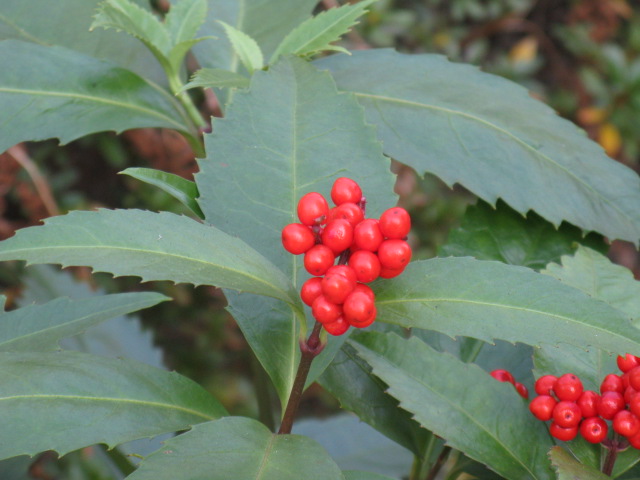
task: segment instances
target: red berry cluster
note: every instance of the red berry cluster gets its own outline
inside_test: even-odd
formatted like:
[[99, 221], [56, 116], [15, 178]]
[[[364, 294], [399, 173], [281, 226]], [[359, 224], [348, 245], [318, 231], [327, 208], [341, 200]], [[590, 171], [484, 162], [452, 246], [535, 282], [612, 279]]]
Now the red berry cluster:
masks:
[[584, 390], [582, 382], [576, 375], [568, 373], [561, 376], [544, 375], [535, 382], [535, 390], [538, 396], [531, 401], [529, 408], [535, 417], [543, 421], [551, 420], [550, 431], [551, 435], [560, 440], [567, 441], [574, 439], [579, 432], [588, 442], [599, 443], [606, 439], [610, 428], [619, 435], [627, 439], [631, 446], [640, 450], [640, 358], [630, 354], [617, 357], [617, 364], [623, 374], [607, 374], [600, 385], [600, 394], [590, 390]]
[[331, 190], [331, 198], [336, 207], [330, 208], [324, 196], [316, 192], [307, 193], [298, 201], [297, 212], [300, 223], [287, 224], [282, 231], [282, 242], [285, 249], [295, 255], [304, 254], [304, 268], [313, 276], [304, 283], [301, 290], [301, 297], [304, 303], [311, 307], [313, 316], [331, 335], [343, 335], [351, 326], [363, 328], [371, 324], [376, 318], [375, 297], [373, 291], [366, 285], [379, 277], [391, 278], [401, 274], [411, 259], [412, 249], [406, 241], [411, 225], [410, 216], [404, 208], [394, 207], [384, 212], [379, 219], [365, 218], [366, 201], [358, 184], [350, 178], [340, 177], [334, 183]]
[[528, 399], [529, 395], [528, 390], [525, 385], [519, 382], [515, 381], [514, 377], [508, 370], [502, 369], [497, 369], [490, 372], [491, 376], [501, 382], [506, 382], [512, 384], [516, 390], [523, 398]]

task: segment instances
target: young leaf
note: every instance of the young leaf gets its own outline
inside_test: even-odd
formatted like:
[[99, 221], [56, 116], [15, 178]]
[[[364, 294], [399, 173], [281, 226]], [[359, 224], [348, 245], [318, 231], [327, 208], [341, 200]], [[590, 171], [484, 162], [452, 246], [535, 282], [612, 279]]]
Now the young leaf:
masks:
[[196, 200], [198, 196], [198, 189], [194, 182], [190, 181], [179, 176], [156, 169], [142, 168], [134, 168], [132, 167], [118, 173], [127, 175], [154, 186], [158, 187], [178, 200], [192, 211], [196, 215], [202, 220], [204, 216]]
[[165, 18], [165, 27], [174, 46], [183, 42], [187, 42], [194, 39], [199, 29], [206, 19], [207, 13], [207, 0], [181, 0], [171, 7]]
[[204, 389], [185, 377], [125, 359], [112, 359], [74, 352], [36, 353], [10, 352], [0, 354], [0, 420], [4, 428], [0, 438], [0, 459], [25, 454], [32, 455], [47, 450], [55, 450], [61, 455], [73, 450], [97, 443], [104, 443], [111, 447], [130, 440], [149, 437], [188, 428], [192, 425], [226, 415], [224, 408]]
[[0, 122], [4, 125], [0, 139], [0, 152], [25, 140], [43, 140], [56, 137], [65, 143], [91, 133], [108, 130], [119, 132], [130, 128], [159, 127], [176, 129], [184, 133], [189, 131], [189, 122], [176, 102], [169, 94], [128, 71], [61, 47], [49, 47], [13, 40], [0, 41], [0, 57], [13, 67], [0, 70]]
[[279, 435], [271, 433], [265, 426], [255, 420], [241, 417], [227, 417], [216, 421], [196, 425], [191, 431], [165, 442], [164, 448], [146, 457], [135, 472], [126, 478], [129, 480], [156, 480], [160, 478], [172, 478], [184, 480], [196, 480], [200, 479], [215, 480], [244, 479], [277, 480], [298, 480], [302, 477], [317, 480], [344, 480], [338, 467], [321, 447], [314, 440], [298, 435]]
[[563, 447], [555, 446], [550, 449], [549, 456], [552, 464], [557, 473], [557, 480], [572, 480], [576, 479], [585, 480], [606, 480], [612, 477], [605, 475], [593, 467], [589, 467], [582, 464], [564, 450]]
[[[338, 176], [348, 176], [358, 181], [368, 199], [367, 214], [374, 217], [397, 202], [392, 188], [394, 179], [372, 128], [364, 123], [362, 109], [351, 96], [338, 93], [330, 77], [296, 57], [286, 57], [267, 71], [258, 71], [253, 75], [250, 90], [237, 92], [223, 119], [215, 120], [213, 132], [204, 136], [208, 158], [199, 162], [200, 170], [195, 179], [201, 196], [198, 200], [208, 222], [242, 239], [275, 264], [299, 287], [308, 275], [303, 269], [301, 256], [294, 256], [284, 250], [281, 243], [281, 230], [286, 225], [297, 221], [296, 212], [298, 199], [307, 192], [318, 191], [328, 196], [333, 182]], [[283, 308], [274, 301], [256, 299], [250, 295], [234, 295], [230, 307], [252, 348], [275, 383], [280, 399], [285, 402], [291, 389], [299, 354], [298, 330], [293, 313], [283, 314]], [[314, 363], [326, 365], [330, 351], [326, 350]], [[262, 307], [259, 311], [253, 306], [257, 300]], [[274, 330], [285, 336], [276, 338]], [[273, 343], [281, 344], [275, 351]]]
[[25, 260], [29, 263], [56, 263], [64, 266], [79, 265], [90, 266], [96, 271], [104, 271], [119, 275], [139, 275], [144, 281], [168, 280], [199, 285], [205, 284], [240, 290], [275, 297], [297, 307], [299, 301], [288, 280], [274, 265], [239, 239], [226, 234], [214, 227], [202, 224], [190, 218], [173, 214], [134, 210], [100, 210], [95, 212], [76, 211], [67, 215], [46, 219], [44, 225], [20, 230], [15, 236], [0, 243], [0, 260]]
[[[464, 363], [448, 354], [438, 353], [416, 338], [404, 339], [394, 334], [384, 334], [376, 332], [364, 332], [352, 335], [353, 341], [349, 340], [360, 356], [372, 366], [374, 374], [389, 385], [388, 393], [398, 399], [401, 407], [414, 414], [414, 418], [422, 425], [445, 439], [447, 444], [486, 465], [508, 479], [552, 479], [553, 475], [548, 466], [546, 452], [552, 444], [545, 425], [534, 418], [528, 410], [527, 404], [517, 393], [512, 385], [501, 384], [474, 364]], [[474, 394], [468, 394], [471, 387]]]
[[413, 262], [402, 275], [390, 281], [376, 282], [376, 303], [380, 320], [397, 325], [435, 330], [451, 336], [464, 335], [487, 341], [498, 339], [535, 345], [546, 343], [553, 345], [566, 343], [584, 348], [597, 347], [611, 352], [628, 351], [640, 351], [640, 331], [632, 326], [627, 316], [610, 306], [556, 280], [522, 267], [511, 266], [496, 262], [452, 257]]
[[255, 40], [245, 33], [226, 23], [220, 21], [233, 47], [236, 54], [250, 75], [256, 70], [261, 69], [264, 65], [264, 60], [262, 52]]
[[327, 10], [303, 22], [286, 36], [276, 50], [271, 58], [270, 63], [272, 63], [280, 56], [291, 54], [301, 56], [310, 56], [320, 52], [330, 50], [348, 53], [346, 49], [332, 44], [349, 31], [357, 22], [358, 18], [366, 13], [366, 8], [377, 0], [364, 0], [354, 4], [349, 4]]
[[58, 341], [62, 338], [80, 333], [89, 327], [111, 318], [155, 305], [169, 299], [162, 295], [150, 292], [138, 292], [107, 295], [78, 300], [71, 300], [64, 298], [59, 298], [42, 305], [32, 305], [0, 314], [0, 352], [9, 351], [37, 351], [54, 350], [59, 348]]
[[602, 149], [573, 124], [557, 116], [553, 110], [529, 96], [523, 88], [502, 78], [484, 73], [469, 65], [451, 63], [443, 57], [434, 55], [405, 55], [389, 50], [355, 51], [352, 57], [336, 55], [317, 61], [316, 66], [330, 69], [340, 90], [353, 92], [365, 108], [368, 121], [376, 125], [386, 153], [420, 172], [432, 172], [449, 184], [459, 183], [492, 205], [501, 197], [514, 209], [523, 214], [532, 209], [556, 226], [565, 220], [586, 231], [598, 232], [612, 239], [624, 239], [638, 244], [640, 237], [640, 177], [630, 169], [608, 158]]
[[229, 71], [221, 69], [216, 69], [204, 68], [195, 72], [190, 81], [182, 88], [185, 90], [198, 87], [209, 88], [222, 88], [226, 87], [245, 88], [249, 86], [249, 79], [242, 75]]

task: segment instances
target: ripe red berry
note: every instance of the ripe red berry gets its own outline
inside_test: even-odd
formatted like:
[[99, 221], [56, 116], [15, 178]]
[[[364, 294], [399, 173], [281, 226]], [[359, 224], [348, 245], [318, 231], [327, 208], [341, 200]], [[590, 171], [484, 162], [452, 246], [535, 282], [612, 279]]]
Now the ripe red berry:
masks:
[[606, 391], [615, 391], [620, 393], [624, 393], [624, 388], [622, 379], [620, 376], [613, 374], [607, 374], [603, 380], [600, 387], [600, 392], [603, 393]]
[[630, 437], [627, 437], [628, 442], [629, 440], [630, 445], [636, 449], [640, 449], [640, 432], [635, 435]]
[[351, 179], [346, 177], [341, 177], [336, 179], [332, 187], [330, 196], [335, 205], [340, 205], [347, 202], [356, 203], [360, 202], [362, 198], [362, 191], [358, 183]]
[[618, 354], [617, 360], [617, 364], [620, 370], [625, 373], [637, 366], [640, 366], [640, 358], [627, 352], [624, 357]]
[[591, 443], [600, 443], [607, 437], [608, 431], [607, 423], [599, 417], [591, 417], [582, 421], [579, 428], [581, 434], [585, 440]]
[[281, 238], [283, 246], [288, 252], [297, 255], [304, 253], [310, 249], [315, 243], [315, 236], [309, 227], [298, 223], [293, 223], [284, 227], [281, 234]]
[[640, 417], [640, 395], [636, 394], [632, 395], [627, 403], [631, 412]]
[[411, 220], [408, 212], [403, 208], [399, 207], [395, 207], [385, 211], [381, 216], [379, 221], [381, 233], [388, 239], [404, 239], [408, 234], [411, 227]]
[[575, 402], [569, 401], [560, 401], [555, 407], [552, 415], [553, 421], [562, 427], [567, 428], [577, 426], [582, 418], [582, 413], [580, 407]]
[[348, 322], [341, 316], [335, 321], [328, 323], [323, 324], [324, 329], [330, 334], [335, 336], [339, 336], [343, 334], [348, 330], [350, 326]]
[[369, 283], [378, 278], [381, 268], [380, 262], [376, 254], [366, 250], [359, 250], [350, 255], [349, 264], [354, 270], [358, 281], [364, 283]]
[[589, 390], [585, 390], [581, 395], [576, 402], [580, 408], [582, 412], [583, 417], [587, 418], [597, 416], [598, 412], [597, 407], [600, 396], [595, 391]]
[[578, 430], [577, 426], [566, 428], [560, 426], [554, 422], [552, 422], [549, 429], [551, 435], [559, 440], [564, 441], [568, 441], [573, 440], [577, 436]]
[[583, 391], [583, 385], [579, 378], [575, 374], [567, 373], [558, 378], [553, 390], [560, 401], [575, 401], [579, 398]]
[[638, 417], [628, 410], [622, 410], [617, 412], [613, 418], [612, 425], [614, 431], [623, 436], [630, 437], [640, 432], [640, 419]]
[[516, 390], [520, 396], [524, 398], [524, 399], [528, 399], [529, 397], [529, 393], [527, 387], [523, 384], [519, 382], [516, 382], [515, 385]]
[[330, 210], [328, 217], [328, 220], [331, 221], [335, 219], [343, 219], [348, 221], [354, 227], [364, 220], [364, 214], [362, 210], [359, 206], [354, 203], [348, 202], [349, 203], [344, 203]]
[[335, 255], [330, 248], [322, 244], [314, 245], [314, 246], [305, 253], [304, 260], [304, 264], [305, 268], [311, 275], [318, 276], [324, 275], [333, 264], [335, 260]]
[[397, 239], [392, 239], [383, 241], [378, 248], [378, 257], [383, 268], [390, 269], [400, 269], [405, 267], [410, 262], [412, 254], [411, 248], [406, 241]]
[[357, 283], [355, 288], [354, 289], [354, 293], [357, 292], [361, 292], [366, 294], [371, 300], [371, 301], [375, 301], [375, 295], [372, 289], [367, 285], [361, 283]]
[[326, 275], [338, 274], [346, 277], [355, 284], [356, 280], [357, 282], [356, 274], [352, 267], [345, 265], [333, 265], [327, 270]]
[[549, 395], [552, 391], [554, 386], [557, 381], [557, 377], [553, 375], [544, 375], [537, 379], [534, 386], [535, 392], [539, 395]]
[[551, 419], [553, 414], [553, 411], [558, 402], [550, 395], [540, 395], [532, 400], [529, 405], [529, 409], [534, 416], [538, 419], [542, 421], [547, 421]]
[[322, 293], [327, 300], [336, 304], [342, 304], [355, 287], [356, 283], [357, 282], [350, 280], [347, 276], [336, 273], [328, 274], [322, 279], [321, 288], [322, 286]]
[[350, 247], [353, 241], [353, 227], [347, 220], [341, 219], [337, 219], [328, 223], [322, 232], [321, 237], [323, 244], [331, 249], [336, 255], [339, 254]]
[[501, 382], [507, 382], [513, 384], [515, 387], [515, 380], [512, 374], [508, 371], [504, 369], [497, 369], [490, 372], [490, 375], [494, 378]]
[[610, 392], [605, 392], [601, 395], [597, 405], [598, 414], [604, 419], [611, 420], [615, 415], [615, 414], [624, 409], [625, 405], [623, 395], [618, 392], [608, 391]]
[[321, 295], [315, 299], [312, 305], [312, 315], [317, 321], [323, 324], [335, 322], [342, 314], [342, 307], [329, 301], [322, 295]]
[[383, 266], [382, 266], [380, 271], [380, 275], [378, 275], [382, 278], [388, 279], [396, 277], [402, 273], [403, 273], [404, 269], [404, 268], [395, 269], [387, 268]]
[[310, 226], [322, 223], [325, 220], [329, 210], [328, 204], [325, 198], [320, 194], [316, 192], [310, 192], [301, 197], [298, 203], [297, 210], [298, 217], [302, 224]]
[[318, 277], [313, 277], [306, 280], [302, 285], [300, 294], [302, 300], [306, 305], [311, 306], [316, 298], [321, 295], [322, 291], [321, 285], [322, 283], [322, 278]]
[[630, 404], [632, 400], [632, 399], [638, 392], [634, 389], [632, 387], [628, 386], [624, 391], [623, 396], [626, 404]]
[[374, 219], [366, 219], [355, 226], [354, 233], [354, 243], [357, 248], [373, 252], [377, 251], [384, 238], [380, 229], [378, 220]]
[[632, 368], [632, 369], [628, 371], [628, 377], [629, 385], [636, 390], [640, 391], [640, 366], [637, 366]]
[[363, 328], [371, 324], [375, 320], [376, 312], [374, 301], [365, 293], [361, 292], [352, 292], [346, 299], [343, 305], [343, 314], [346, 321], [353, 326], [359, 328]]

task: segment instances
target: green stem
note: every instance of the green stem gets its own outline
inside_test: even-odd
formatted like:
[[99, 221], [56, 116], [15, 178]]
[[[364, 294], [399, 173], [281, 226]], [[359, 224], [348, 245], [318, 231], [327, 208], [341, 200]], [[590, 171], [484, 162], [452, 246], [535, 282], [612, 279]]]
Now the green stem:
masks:
[[447, 459], [451, 451], [451, 447], [445, 446], [442, 450], [436, 461], [431, 468], [425, 480], [434, 480], [439, 472]]
[[175, 95], [182, 105], [193, 123], [198, 128], [202, 128], [208, 126], [195, 105], [186, 91], [180, 91], [184, 85], [182, 81], [181, 81], [177, 72], [167, 72], [167, 75], [171, 92]]

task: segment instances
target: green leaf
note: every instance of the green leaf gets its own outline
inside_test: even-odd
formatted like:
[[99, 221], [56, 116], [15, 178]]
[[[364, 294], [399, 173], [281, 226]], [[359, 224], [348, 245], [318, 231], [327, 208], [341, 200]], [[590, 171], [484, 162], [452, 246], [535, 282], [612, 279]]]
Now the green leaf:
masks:
[[182, 88], [185, 90], [197, 87], [210, 88], [219, 88], [226, 87], [245, 88], [249, 86], [249, 79], [239, 74], [225, 70], [219, 69], [204, 68], [195, 72], [190, 81]]
[[158, 187], [179, 201], [191, 210], [194, 214], [203, 220], [204, 216], [196, 200], [198, 196], [198, 190], [195, 183], [177, 175], [165, 172], [160, 170], [147, 168], [134, 168], [132, 167], [118, 173], [127, 175], [154, 186]]
[[439, 252], [439, 256], [472, 256], [481, 260], [497, 260], [508, 264], [519, 265], [538, 270], [545, 267], [550, 261], [559, 261], [561, 255], [574, 252], [578, 247], [578, 242], [586, 243], [602, 250], [606, 247], [602, 238], [595, 234], [591, 234], [585, 238], [579, 229], [564, 222], [558, 229], [533, 212], [529, 212], [526, 218], [499, 201], [496, 209], [480, 200], [476, 205], [468, 208], [460, 226], [450, 232], [448, 241]]
[[549, 453], [549, 457], [553, 466], [557, 473], [557, 480], [573, 480], [577, 479], [584, 480], [604, 480], [612, 478], [591, 467], [586, 466], [580, 463], [573, 457], [565, 451], [562, 447], [557, 446], [552, 448]]
[[58, 348], [58, 341], [62, 338], [80, 333], [89, 327], [111, 318], [155, 305], [169, 299], [162, 295], [150, 292], [139, 292], [108, 295], [74, 301], [63, 298], [56, 299], [43, 305], [32, 305], [8, 312], [0, 314], [0, 352], [9, 351], [33, 351], [54, 350]]
[[250, 75], [256, 70], [261, 69], [264, 65], [264, 60], [262, 52], [255, 40], [245, 33], [224, 22], [218, 22], [222, 25], [233, 47], [236, 54]]
[[343, 471], [343, 473], [345, 480], [395, 480], [391, 477], [386, 476], [368, 472], [359, 471], [355, 471], [351, 470], [352, 471]]
[[197, 32], [204, 22], [207, 15], [207, 0], [181, 0], [171, 7], [165, 18], [165, 27], [172, 41], [173, 45], [177, 45], [183, 42], [188, 42], [196, 37]]
[[[207, 158], [199, 162], [200, 172], [195, 176], [200, 196], [198, 200], [207, 221], [232, 235], [238, 236], [280, 268], [298, 288], [308, 276], [303, 268], [301, 256], [293, 256], [283, 249], [281, 243], [281, 229], [287, 224], [298, 221], [296, 214], [298, 198], [310, 191], [319, 191], [328, 197], [333, 181], [340, 176], [348, 176], [358, 181], [368, 199], [367, 214], [375, 217], [397, 202], [393, 190], [394, 177], [389, 170], [389, 161], [383, 156], [372, 127], [365, 125], [362, 109], [351, 95], [338, 93], [329, 75], [294, 57], [286, 57], [267, 71], [258, 71], [253, 75], [250, 90], [238, 92], [223, 119], [214, 120], [213, 133], [205, 135]], [[281, 401], [285, 402], [291, 389], [299, 356], [299, 333], [294, 314], [271, 300], [257, 300], [248, 295], [234, 296], [229, 305], [248, 341], [274, 382]], [[328, 363], [330, 350], [326, 349], [313, 363], [320, 365]], [[261, 309], [255, 309], [254, 302], [259, 302]]]
[[97, 443], [104, 443], [111, 447], [123, 442], [188, 428], [189, 426], [226, 415], [224, 408], [200, 386], [185, 377], [125, 359], [112, 359], [74, 352], [36, 353], [11, 352], [0, 354], [0, 420], [4, 428], [0, 438], [0, 459], [25, 454], [31, 455], [47, 450], [55, 450], [62, 455], [72, 450]]
[[451, 63], [443, 57], [434, 55], [403, 55], [390, 50], [357, 51], [350, 57], [336, 55], [317, 61], [316, 66], [331, 70], [340, 90], [353, 92], [365, 108], [368, 121], [376, 125], [386, 153], [420, 172], [432, 172], [450, 185], [459, 183], [492, 205], [501, 197], [518, 212], [524, 213], [532, 209], [556, 226], [565, 220], [585, 230], [598, 232], [612, 239], [628, 240], [637, 244], [640, 237], [640, 179], [632, 170], [608, 158], [602, 149], [573, 124], [557, 116], [552, 109], [530, 97], [525, 89], [505, 79], [484, 73], [469, 65]]
[[43, 225], [20, 230], [15, 236], [0, 243], [0, 260], [25, 260], [29, 263], [54, 263], [66, 266], [77, 265], [90, 266], [96, 271], [110, 272], [116, 275], [133, 275], [141, 277], [143, 281], [166, 280], [202, 285], [213, 285], [276, 297], [297, 307], [299, 300], [285, 276], [267, 260], [239, 239], [226, 234], [216, 228], [202, 224], [190, 218], [169, 213], [158, 213], [136, 210], [100, 210], [95, 212], [74, 211], [68, 215], [48, 218]]
[[640, 332], [631, 325], [627, 316], [610, 306], [556, 280], [528, 269], [494, 262], [452, 257], [411, 263], [402, 275], [390, 281], [378, 281], [375, 285], [378, 318], [382, 321], [403, 326], [435, 330], [451, 336], [463, 335], [487, 341], [498, 339], [535, 345], [546, 343], [553, 345], [566, 343], [584, 348], [597, 347], [612, 352], [640, 350]]
[[159, 127], [176, 129], [182, 132], [189, 132], [188, 121], [174, 99], [167, 93], [133, 73], [73, 51], [58, 47], [46, 47], [35, 44], [12, 40], [0, 41], [0, 58], [15, 67], [0, 70], [0, 102], [3, 106], [0, 112], [0, 123], [4, 124], [0, 141], [0, 152], [25, 140], [43, 140], [56, 137], [65, 143], [90, 133], [108, 130], [119, 132], [130, 128]]
[[[498, 383], [488, 374], [474, 364], [464, 363], [450, 355], [437, 352], [416, 338], [404, 339], [394, 334], [384, 334], [376, 332], [363, 332], [352, 336], [356, 341], [350, 341], [361, 357], [372, 366], [374, 374], [389, 385], [388, 393], [398, 399], [401, 407], [414, 414], [414, 418], [425, 427], [444, 438], [447, 444], [489, 467], [507, 479], [553, 479], [546, 457], [546, 452], [552, 444], [546, 426], [531, 416], [526, 403], [511, 385]], [[473, 393], [469, 394], [471, 385]]]
[[206, 478], [208, 480], [299, 480], [303, 474], [304, 478], [318, 480], [339, 480], [344, 478], [336, 465], [322, 448], [311, 439], [297, 435], [277, 435], [272, 433], [262, 424], [252, 419], [240, 417], [228, 417], [215, 421], [197, 425], [189, 432], [165, 442], [165, 447], [144, 459], [137, 471], [127, 477], [127, 480], [152, 480], [165, 479], [198, 480]]
[[364, 0], [354, 4], [347, 4], [340, 7], [328, 9], [302, 23], [286, 36], [276, 50], [271, 58], [270, 63], [272, 63], [280, 56], [291, 54], [302, 56], [310, 56], [320, 52], [330, 50], [348, 53], [346, 49], [331, 44], [337, 41], [357, 23], [358, 18], [366, 13], [366, 8], [377, 0]]

